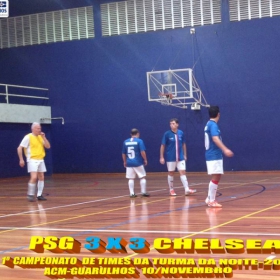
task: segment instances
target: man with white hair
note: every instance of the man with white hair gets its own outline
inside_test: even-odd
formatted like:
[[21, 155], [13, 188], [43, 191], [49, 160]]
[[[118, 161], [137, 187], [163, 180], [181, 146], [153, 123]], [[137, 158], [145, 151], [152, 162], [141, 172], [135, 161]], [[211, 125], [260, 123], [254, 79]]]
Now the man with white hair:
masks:
[[25, 167], [25, 162], [23, 158], [23, 150], [26, 157], [27, 167], [28, 173], [30, 173], [30, 179], [28, 184], [28, 188], [27, 199], [30, 201], [36, 201], [35, 193], [36, 191], [36, 182], [38, 188], [37, 195], [37, 199], [41, 201], [46, 200], [46, 199], [42, 194], [44, 186], [44, 172], [46, 172], [46, 167], [44, 162], [45, 152], [45, 148], [50, 149], [50, 144], [45, 135], [41, 130], [41, 124], [34, 122], [31, 127], [32, 133], [27, 134], [23, 139], [17, 149], [19, 160], [19, 164], [21, 167]]

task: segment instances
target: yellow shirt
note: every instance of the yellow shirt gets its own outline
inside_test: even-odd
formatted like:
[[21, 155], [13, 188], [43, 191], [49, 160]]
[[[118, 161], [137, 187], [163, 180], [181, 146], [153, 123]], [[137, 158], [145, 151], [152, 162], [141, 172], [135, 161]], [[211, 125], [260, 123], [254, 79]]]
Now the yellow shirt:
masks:
[[20, 146], [24, 147], [24, 152], [28, 162], [30, 160], [43, 160], [45, 156], [44, 140], [43, 139], [41, 135], [36, 136], [31, 133], [27, 135], [26, 135], [22, 141], [20, 145]]

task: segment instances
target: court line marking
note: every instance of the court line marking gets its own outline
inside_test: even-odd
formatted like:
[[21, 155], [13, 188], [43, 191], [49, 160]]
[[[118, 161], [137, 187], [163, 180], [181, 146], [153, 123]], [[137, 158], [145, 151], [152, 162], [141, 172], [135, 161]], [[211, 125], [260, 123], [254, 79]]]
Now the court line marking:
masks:
[[[52, 224], [60, 222], [62, 222], [79, 218], [83, 217], [87, 217], [95, 215], [102, 214], [119, 210], [130, 208], [130, 206], [131, 205], [122, 207], [94, 213], [87, 214], [75, 216], [68, 218], [40, 224], [26, 226], [26, 228], [30, 228], [34, 226], [39, 226], [48, 224]], [[86, 203], [98, 202], [96, 201], [88, 201], [90, 202], [85, 202], [74, 204], [62, 206], [60, 206], [48, 208], [46, 210], [54, 209], [72, 206], [75, 205], [88, 204]], [[253, 182], [249, 182], [245, 184], [238, 184], [231, 187], [237, 187], [241, 185], [255, 184], [261, 182], [269, 180], [270, 179], [265, 179]], [[26, 214], [27, 212], [31, 213], [28, 211], [26, 212], [17, 213], [13, 214], [9, 214], [5, 216], [0, 216], [0, 218], [13, 216], [17, 215]], [[166, 200], [171, 199], [169, 195], [167, 198], [145, 202], [147, 204]], [[5, 230], [0, 232], [0, 234], [7, 232], [14, 231], [17, 229], [12, 229], [14, 230]], [[113, 198], [105, 198], [103, 199], [97, 201], [102, 201], [107, 200]], [[37, 209], [39, 210], [31, 210], [35, 212], [42, 211], [46, 211], [45, 210], [41, 210]], [[220, 188], [220, 190], [229, 188], [230, 187], [226, 187], [224, 188]], [[127, 195], [125, 196], [120, 196], [114, 198], [126, 197]], [[134, 205], [136, 206], [143, 205], [141, 204], [142, 203]], [[191, 187], [194, 184], [190, 184]], [[197, 185], [198, 185], [202, 183], [198, 183]], [[158, 190], [156, 191], [160, 191], [162, 190]]]
[[[280, 204], [276, 204], [276, 205], [262, 209], [263, 210], [256, 211], [251, 213], [221, 224], [219, 225], [208, 228], [201, 231], [192, 233], [180, 238], [183, 239], [187, 238], [201, 234], [214, 234], [213, 232], [209, 232], [210, 230], [222, 227], [223, 226], [230, 224], [243, 219], [249, 217], [253, 215], [267, 211], [280, 206]], [[29, 246], [23, 246], [23, 247], [5, 250], [1, 252], [0, 253], [1, 254], [8, 252], [18, 251], [21, 248], [26, 248]], [[126, 258], [130, 258], [138, 255], [138, 253], [136, 253], [123, 257]], [[17, 230], [18, 229], [11, 229], [13, 230], [9, 230], [1, 232], [0, 233]], [[151, 246], [150, 251], [155, 249], [156, 248], [152, 247]], [[25, 228], [29, 228], [33, 226], [29, 226]], [[100, 231], [106, 231], [101, 229]], [[236, 235], [241, 235], [241, 233], [240, 233]], [[87, 231], [83, 230], [84, 233]], [[273, 234], [269, 234], [272, 236], [273, 236]], [[94, 230], [90, 230], [89, 232], [92, 231]], [[267, 236], [269, 236], [268, 233]], [[44, 223], [47, 224], [49, 223]], [[140, 231], [135, 231], [138, 232]], [[221, 233], [216, 233], [219, 234]]]
[[[28, 211], [11, 214], [3, 215], [5, 216], [0, 216], [0, 219], [3, 218], [14, 216], [31, 213], [35, 213], [37, 212], [51, 210], [56, 209], [69, 207], [74, 206], [81, 205], [103, 201], [119, 198], [127, 197], [129, 195], [125, 195], [123, 196], [119, 196], [107, 198], [103, 198], [103, 199], [89, 201], [72, 204], [56, 206], [55, 207], [45, 208], [42, 211], [41, 209]], [[227, 187], [219, 188], [219, 190], [230, 188], [232, 188], [244, 185], [253, 184], [269, 180], [270, 179], [264, 179], [254, 182], [240, 183], [236, 185], [229, 187]], [[192, 184], [189, 185], [192, 186], [204, 184], [205, 183], [194, 183]], [[167, 189], [163, 189], [159, 190], [152, 191], [149, 193], [156, 192], [165, 190]], [[179, 188], [183, 188], [181, 187], [175, 187], [175, 189]], [[202, 192], [198, 192], [196, 193], [200, 193]], [[169, 195], [168, 198], [169, 200]]]
[[[111, 212], [123, 209], [129, 208], [131, 207], [130, 205], [119, 208], [117, 208], [99, 212], [95, 213], [87, 214], [76, 216], [72, 216], [72, 217], [54, 221], [50, 222], [47, 222], [35, 225], [31, 225], [24, 227], [27, 228], [32, 228], [38, 226], [52, 224], [64, 221], [74, 220], [75, 219], [83, 217], [92, 216], [105, 213]], [[145, 204], [148, 204], [165, 200], [170, 199], [170, 195], [168, 198], [159, 199], [159, 200], [146, 201]], [[15, 231], [18, 229], [14, 228], [12, 229], [4, 230], [0, 232], [0, 234], [3, 233], [11, 231]], [[154, 217], [160, 214], [165, 214], [173, 211], [166, 211], [164, 212], [160, 212], [156, 214], [152, 215], [152, 217]], [[203, 202], [195, 204], [198, 206], [200, 206], [204, 205], [204, 202]], [[184, 207], [176, 209], [173, 210], [176, 211], [185, 209]], [[138, 203], [133, 206], [140, 206], [143, 204], [141, 203]], [[113, 226], [118, 226], [124, 223], [119, 223], [116, 225]], [[105, 230], [106, 228], [102, 227], [101, 230]], [[194, 208], [192, 207], [188, 207], [187, 209]], [[139, 218], [135, 220], [135, 221], [139, 219]], [[226, 196], [225, 199], [227, 199]]]
[[[221, 224], [216, 226], [211, 227], [204, 230], [200, 231], [197, 233], [195, 233], [181, 237], [179, 238], [184, 239], [200, 234], [204, 234], [206, 232], [210, 231], [210, 230], [219, 228], [224, 226], [235, 222], [251, 216], [257, 214], [264, 212], [271, 209], [276, 208], [280, 206], [280, 204], [277, 204], [270, 207], [265, 208], [261, 210], [257, 211], [251, 213], [232, 220]], [[137, 253], [135, 253], [128, 256], [123, 257], [125, 258], [130, 258], [139, 254]], [[152, 247], [151, 246], [150, 251], [155, 249], [156, 248]]]
[[[41, 224], [33, 225], [26, 226], [26, 228], [31, 228], [31, 227], [44, 225], [67, 221], [81, 218], [82, 217], [87, 217], [102, 214], [111, 212], [124, 209], [130, 208], [130, 204], [129, 206], [119, 207], [121, 208], [116, 208], [104, 211], [97, 212], [75, 216], [72, 217], [54, 221], [42, 223]], [[145, 204], [150, 204], [156, 202], [163, 201], [169, 199], [170, 199], [170, 197], [166, 198], [166, 197], [161, 199], [149, 201], [145, 201]], [[7, 232], [13, 231], [17, 230], [15, 229], [11, 230], [5, 230], [0, 232], [0, 234]], [[141, 203], [137, 203], [139, 204], [135, 204], [135, 206], [139, 206], [143, 204]]]
[[89, 229], [70, 229], [48, 228], [34, 228], [14, 227], [0, 227], [0, 229], [5, 229], [26, 230], [32, 230], [47, 231], [51, 231], [72, 232], [96, 232], [117, 233], [152, 233], [159, 234], [163, 233], [176, 234], [180, 233], [180, 234], [184, 233], [185, 234], [197, 234], [197, 235], [201, 234], [212, 235], [216, 234], [221, 235], [239, 235], [260, 236], [280, 236], [280, 234], [272, 233], [253, 233], [243, 232], [239, 233], [233, 232], [201, 232], [179, 231], [163, 231], [157, 230], [153, 231], [145, 230], [111, 230], [95, 229], [97, 230]]
[[[28, 211], [20, 212], [11, 214], [3, 215], [5, 216], [0, 216], [0, 218], [4, 218], [14, 216], [25, 214], [38, 212], [43, 211], [56, 209], [61, 208], [69, 207], [73, 206], [82, 205], [90, 203], [94, 203], [108, 200], [118, 198], [122, 198], [126, 196], [117, 196], [115, 197], [105, 198], [101, 199], [84, 202], [72, 204], [56, 206], [54, 207], [44, 208], [44, 210], [41, 209]], [[34, 206], [36, 205], [35, 203]]]
[[234, 186], [228, 187], [224, 187], [220, 188], [219, 186], [218, 191], [219, 191], [223, 189], [233, 188], [236, 187], [244, 185], [244, 186], [247, 185], [251, 184], [255, 184], [269, 180], [270, 179], [265, 179], [261, 180], [253, 182], [244, 183], [240, 183]]
[[[122, 196], [118, 196], [114, 197], [106, 198], [95, 200], [83, 202], [73, 204], [63, 205], [52, 207], [42, 209], [26, 211], [17, 213], [9, 214], [1, 216], [0, 217], [0, 218], [4, 218], [14, 216], [26, 214], [33, 213], [50, 210], [61, 208], [70, 207], [74, 206], [81, 205], [103, 201], [119, 198], [129, 197], [129, 195], [124, 195]], [[167, 189], [162, 189], [158, 190], [150, 191], [150, 193], [155, 192], [166, 190]], [[193, 184], [190, 184], [190, 186], [193, 186], [203, 184], [201, 183], [197, 183]], [[181, 187], [174, 187], [177, 188], [183, 188]], [[136, 194], [140, 194], [142, 193], [138, 193]], [[36, 205], [35, 203], [34, 206]]]
[[[0, 252], [0, 254], [2, 254], [8, 252], [18, 251], [21, 247], [20, 248], [16, 248], [7, 250]], [[84, 234], [92, 232], [90, 231], [84, 231], [83, 229], [83, 233], [82, 231], [81, 234], [78, 234], [79, 237], [82, 234]], [[13, 230], [8, 230], [0, 232], [0, 234], [4, 232], [8, 232], [18, 230], [16, 229], [11, 229]], [[49, 224], [58, 222], [59, 221], [55, 221], [51, 222], [43, 223], [44, 224]], [[29, 225], [31, 226], [26, 226], [26, 228], [31, 228], [37, 225]], [[88, 216], [97, 214], [99, 213], [94, 213], [87, 215], [82, 215], [84, 216]], [[109, 211], [103, 211], [106, 212], [110, 212], [119, 209], [112, 209]], [[149, 202], [144, 203], [147, 204], [152, 203], [158, 201], [151, 201]], [[179, 208], [174, 210], [175, 211], [184, 209], [184, 206], [183, 208]], [[101, 228], [100, 231], [104, 231], [106, 230], [105, 228]], [[75, 219], [75, 217], [71, 218], [65, 219], [68, 220]], [[170, 199], [170, 196], [169, 198], [162, 199], [159, 201]], [[136, 206], [144, 205], [141, 203], [139, 204], [134, 205]], [[73, 238], [75, 236], [77, 236], [77, 234], [72, 234]], [[122, 224], [123, 223], [119, 223], [119, 224], [113, 226], [118, 226]], [[24, 246], [21, 248], [26, 248], [29, 246]], [[200, 203], [199, 205], [204, 205], [204, 203]], [[126, 208], [131, 206], [126, 206], [128, 207], [123, 207], [121, 208]], [[197, 235], [198, 233], [194, 234]], [[39, 226], [41, 225], [40, 223]]]
[[[104, 199], [97, 200], [67, 205], [53, 207], [42, 210], [41, 209], [23, 212], [13, 214], [9, 214], [4, 216], [0, 216], [0, 218], [13, 216], [18, 215], [43, 211], [60, 208], [73, 206], [102, 201], [106, 200], [113, 199], [113, 198], [104, 198]], [[37, 225], [51, 224], [58, 222], [74, 219], [81, 217], [89, 216], [99, 214], [110, 212], [122, 209], [128, 208], [131, 206], [126, 206], [124, 207], [112, 209], [105, 211], [84, 215], [76, 216], [69, 218], [50, 222], [39, 224]], [[270, 179], [264, 179], [259, 181], [244, 183], [246, 184], [238, 184], [231, 187], [236, 187], [242, 185], [254, 184], [260, 182], [266, 181]], [[151, 203], [165, 200], [170, 199], [170, 197], [162, 199], [146, 202], [146, 204], [150, 204]], [[128, 196], [126, 194], [125, 196], [121, 196], [113, 197], [116, 198], [120, 198]], [[4, 232], [16, 230], [14, 229], [12, 230], [7, 230], [0, 232], [0, 234]], [[26, 228], [29, 228], [36, 225], [29, 225], [31, 226], [26, 226]], [[198, 185], [202, 183], [197, 183], [199, 184], [191, 184], [190, 186], [194, 185]], [[138, 206], [143, 204], [137, 204], [134, 206]], [[221, 188], [219, 189], [224, 189], [229, 188], [227, 187], [225, 188]], [[158, 191], [162, 191], [160, 190], [155, 190]]]
[[[73, 204], [63, 205], [52, 207], [42, 209], [26, 211], [17, 213], [9, 214], [1, 216], [0, 217], [1, 218], [5, 218], [7, 217], [20, 215], [25, 214], [33, 213], [43, 211], [56, 209], [61, 208], [69, 207], [73, 206], [82, 205], [90, 203], [94, 203], [102, 201], [109, 200], [117, 198], [120, 198], [129, 197], [129, 195], [124, 195], [122, 196], [118, 196], [114, 197], [106, 198], [95, 200], [83, 202]], [[162, 191], [167, 189], [161, 189], [159, 190], [150, 191], [150, 193], [155, 192], [157, 192]], [[191, 186], [195, 185], [199, 185], [202, 183], [198, 183], [196, 184], [192, 184]], [[34, 206], [36, 205], [35, 203]]]
[[254, 219], [278, 219], [279, 221], [279, 217], [271, 217], [264, 216], [260, 217], [249, 217], [247, 218]]

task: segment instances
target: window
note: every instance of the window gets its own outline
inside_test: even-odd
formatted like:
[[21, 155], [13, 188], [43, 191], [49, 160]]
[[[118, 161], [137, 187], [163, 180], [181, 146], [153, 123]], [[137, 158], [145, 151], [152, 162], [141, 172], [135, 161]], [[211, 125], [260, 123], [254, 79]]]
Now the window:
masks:
[[191, 26], [199, 26], [209, 24], [221, 23], [221, 0], [129, 0], [127, 1], [101, 4], [102, 36], [108, 36], [144, 32], [169, 29], [180, 28]]
[[31, 45], [47, 43], [52, 43], [73, 40], [85, 39], [94, 37], [94, 29], [93, 10], [91, 6], [83, 7], [72, 9], [36, 14], [0, 19], [0, 49]]
[[280, 15], [280, 0], [229, 0], [230, 16], [230, 20], [233, 21], [250, 20], [256, 18], [271, 17], [275, 16]]

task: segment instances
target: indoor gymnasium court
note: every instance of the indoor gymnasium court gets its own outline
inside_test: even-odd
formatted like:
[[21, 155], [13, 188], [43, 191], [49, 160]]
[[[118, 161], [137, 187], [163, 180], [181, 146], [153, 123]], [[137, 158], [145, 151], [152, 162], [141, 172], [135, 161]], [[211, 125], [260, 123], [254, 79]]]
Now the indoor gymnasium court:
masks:
[[[42, 0], [38, 1], [18, 0], [0, 0], [0, 145], [1, 149], [0, 172], [0, 280], [59, 279], [185, 279], [191, 278], [280, 279], [280, 221], [279, 217], [280, 159], [279, 141], [280, 37], [280, 0], [274, 0], [70, 0]], [[209, 166], [208, 161], [219, 161], [219, 168], [214, 171]], [[211, 107], [220, 109], [216, 118], [210, 115]], [[138, 156], [141, 162], [138, 166], [130, 163]], [[143, 168], [137, 176], [131, 172], [139, 167]], [[209, 157], [208, 151], [217, 152], [215, 158]], [[212, 130], [207, 128], [210, 121], [216, 127]], [[176, 173], [167, 162], [176, 164]], [[170, 125], [175, 120], [176, 126], [176, 130]], [[176, 158], [170, 159], [171, 151]], [[167, 149], [170, 142], [173, 150]]]
[[[159, 173], [153, 173], [148, 175], [150, 197], [146, 198], [139, 197], [130, 199], [124, 186], [123, 176], [118, 174], [102, 175], [55, 175], [46, 180], [45, 194], [48, 201], [31, 203], [26, 201], [23, 195], [25, 189], [22, 185], [22, 178], [1, 180], [2, 187], [1, 198], [3, 202], [8, 199], [9, 203], [1, 203], [1, 256], [18, 257], [35, 257], [39, 255], [29, 248], [32, 236], [51, 236], [60, 237], [69, 236], [73, 237], [81, 243], [81, 252], [76, 254], [63, 253], [55, 254], [47, 250], [39, 256], [50, 257], [76, 257], [81, 260], [85, 258], [125, 258], [147, 258], [151, 260], [155, 258], [174, 258], [201, 259], [214, 259], [218, 267], [220, 259], [242, 260], [247, 259], [257, 259], [259, 263], [257, 269], [244, 264], [233, 271], [233, 279], [279, 279], [279, 260], [273, 248], [270, 253], [247, 253], [246, 248], [244, 253], [235, 254], [223, 253], [176, 253], [161, 253], [154, 249], [154, 240], [161, 238], [167, 238], [171, 240], [175, 238], [192, 239], [219, 239], [223, 248], [227, 240], [259, 240], [262, 244], [256, 247], [263, 247], [267, 240], [274, 240], [274, 245], [278, 250], [278, 239], [279, 220], [277, 212], [280, 206], [277, 197], [279, 186], [279, 172], [269, 172], [247, 173], [238, 172], [226, 174], [218, 190], [218, 201], [224, 203], [222, 208], [207, 208], [204, 201], [209, 178], [203, 174], [190, 173], [188, 177], [192, 187], [196, 186], [197, 192], [194, 196], [185, 196], [181, 186], [175, 188], [177, 193], [176, 197], [169, 196], [165, 183], [165, 174]], [[83, 247], [89, 243], [85, 239], [93, 236], [98, 237], [108, 244], [108, 237], [120, 237], [127, 241], [126, 252], [114, 254], [109, 251], [100, 254], [89, 251]], [[13, 269], [1, 266], [1, 279], [44, 279], [44, 270], [40, 268], [23, 270], [17, 266]], [[150, 244], [148, 253], [139, 254], [129, 249], [129, 240], [135, 237], [142, 237]], [[262, 268], [260, 263], [268, 263]], [[139, 279], [146, 279], [144, 275]]]

